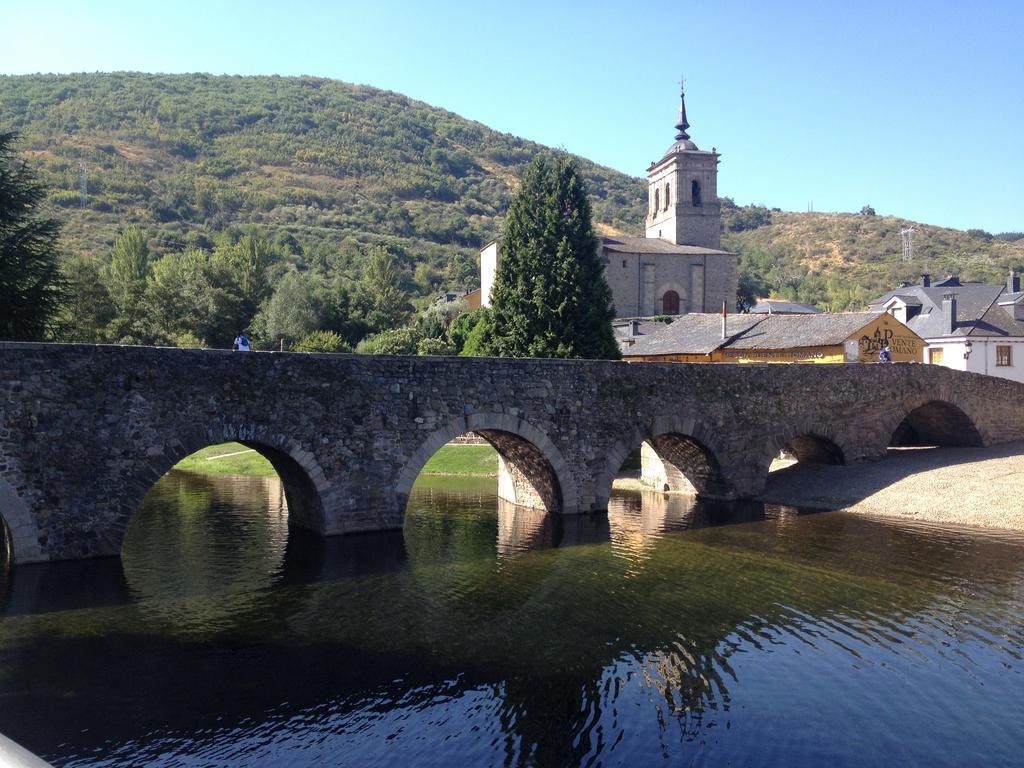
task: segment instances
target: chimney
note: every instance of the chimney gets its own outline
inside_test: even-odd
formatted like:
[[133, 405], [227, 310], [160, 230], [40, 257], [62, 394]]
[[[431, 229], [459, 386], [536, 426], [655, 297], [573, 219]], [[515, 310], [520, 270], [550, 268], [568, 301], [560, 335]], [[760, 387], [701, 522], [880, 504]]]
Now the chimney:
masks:
[[640, 321], [635, 319], [630, 321], [630, 337], [636, 337], [640, 335]]
[[1017, 293], [1021, 291], [1020, 278], [1014, 270], [1010, 268], [1007, 281], [1007, 293]]
[[922, 280], [921, 283], [922, 287], [928, 288], [931, 284], [930, 279], [930, 274], [925, 273], [921, 275]]
[[943, 295], [942, 309], [948, 323], [947, 328], [947, 333], [954, 334], [957, 327], [957, 302], [955, 293], [947, 293]]

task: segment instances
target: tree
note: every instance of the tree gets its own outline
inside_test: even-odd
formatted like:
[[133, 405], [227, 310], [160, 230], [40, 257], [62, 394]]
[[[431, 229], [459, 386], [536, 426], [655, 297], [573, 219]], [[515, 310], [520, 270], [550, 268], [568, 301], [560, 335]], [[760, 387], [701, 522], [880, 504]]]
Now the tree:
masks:
[[366, 335], [367, 329], [362, 319], [358, 317], [354, 309], [354, 302], [349, 282], [339, 275], [331, 284], [323, 286], [323, 295], [324, 312], [322, 319], [322, 328], [338, 334], [350, 348]]
[[447, 337], [449, 329], [454, 321], [468, 311], [468, 305], [463, 299], [452, 301], [435, 301], [429, 305], [417, 315], [415, 322], [420, 331], [422, 336], [440, 338]]
[[216, 273], [212, 267], [209, 253], [203, 249], [189, 248], [179, 254], [168, 254], [152, 264], [147, 280], [143, 304], [147, 328], [158, 341], [179, 346], [225, 346], [237, 330], [223, 320], [229, 313], [224, 310], [234, 301], [233, 295], [216, 284]]
[[511, 357], [618, 358], [619, 353], [610, 322], [614, 316], [611, 291], [606, 282], [591, 221], [591, 210], [585, 185], [575, 162], [566, 155], [538, 155], [526, 170], [520, 191], [512, 201], [499, 244], [500, 257], [492, 295], [493, 338], [490, 344], [498, 355]]
[[86, 343], [100, 343], [106, 340], [106, 328], [116, 315], [116, 308], [101, 275], [101, 271], [93, 261], [85, 258], [75, 258], [65, 265], [66, 292], [60, 315], [60, 330], [57, 338], [62, 341]]
[[17, 135], [13, 133], [0, 133], [0, 338], [15, 340], [38, 340], [46, 337], [61, 304], [63, 283], [57, 249], [60, 226], [57, 221], [39, 215], [39, 204], [45, 192], [33, 173], [23, 161], [16, 159], [13, 148]]
[[401, 286], [401, 275], [394, 256], [383, 248], [375, 248], [368, 255], [364, 268], [360, 288], [360, 299], [364, 309], [365, 322], [371, 333], [398, 327], [406, 320], [411, 309], [408, 296]]
[[447, 336], [457, 355], [461, 354], [470, 335], [481, 322], [483, 318], [489, 311], [487, 307], [480, 307], [476, 309], [464, 312], [453, 319], [448, 327]]
[[321, 319], [324, 313], [323, 303], [317, 291], [318, 281], [311, 273], [291, 271], [279, 282], [274, 293], [254, 322], [254, 334], [262, 345], [276, 348], [281, 339], [288, 347], [321, 328]]
[[463, 344], [459, 352], [460, 356], [475, 357], [485, 357], [497, 355], [493, 345], [494, 335], [494, 319], [490, 308], [483, 307], [472, 313], [474, 317], [471, 324], [467, 325], [463, 338]]
[[130, 293], [137, 284], [144, 282], [149, 270], [150, 253], [145, 233], [138, 226], [132, 225], [125, 229], [118, 237], [111, 252], [110, 271], [111, 283], [120, 308], [126, 294]]
[[149, 271], [150, 253], [145, 232], [137, 226], [132, 225], [125, 229], [114, 242], [109, 267], [109, 283], [111, 296], [117, 309], [117, 316], [111, 325], [113, 340], [131, 343], [146, 343], [152, 341], [152, 329], [147, 327], [143, 321], [142, 301], [146, 285], [146, 279]]
[[213, 264], [234, 286], [234, 295], [238, 298], [240, 316], [235, 319], [235, 324], [239, 330], [247, 327], [263, 302], [270, 294], [271, 290], [267, 275], [267, 268], [280, 258], [266, 241], [246, 235], [230, 246], [226, 244], [216, 248], [213, 255]]

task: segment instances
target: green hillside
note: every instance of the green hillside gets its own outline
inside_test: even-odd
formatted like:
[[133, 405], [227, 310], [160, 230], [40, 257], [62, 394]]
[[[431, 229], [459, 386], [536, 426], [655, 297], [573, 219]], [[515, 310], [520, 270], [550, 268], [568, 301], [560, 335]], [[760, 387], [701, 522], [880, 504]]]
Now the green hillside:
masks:
[[[915, 283], [924, 272], [937, 276], [954, 273], [969, 281], [1003, 282], [1009, 268], [1024, 269], [1024, 235], [1017, 233], [992, 234], [978, 230], [961, 231], [913, 222], [895, 217], [846, 213], [790, 213], [754, 207], [731, 209], [727, 206], [723, 216], [723, 246], [741, 254], [741, 287], [760, 297], [771, 295], [813, 304], [835, 311], [861, 308], [869, 300], [904, 282]], [[901, 229], [913, 227], [913, 259], [903, 262]]]
[[[413, 312], [442, 290], [463, 291], [478, 287], [477, 248], [498, 235], [503, 215], [528, 163], [542, 147], [395, 93], [325, 79], [116, 73], [104, 74], [0, 76], [0, 131], [19, 131], [20, 148], [47, 189], [48, 213], [63, 222], [62, 245], [70, 288], [68, 307], [52, 337], [67, 340], [210, 345], [227, 346], [238, 330], [247, 329], [264, 345], [283, 343], [312, 351], [349, 348], [366, 336], [415, 321]], [[957, 271], [966, 279], [1002, 280], [1007, 268], [1024, 266], [1024, 240], [977, 231], [961, 232], [875, 215], [790, 213], [723, 201], [723, 245], [741, 254], [741, 291], [749, 299], [774, 295], [837, 310], [861, 307], [867, 299], [926, 270], [936, 275]], [[589, 184], [597, 229], [604, 233], [641, 234], [646, 202], [645, 181], [578, 159]], [[451, 315], [421, 315], [419, 332], [380, 339], [376, 351], [451, 351], [443, 337]], [[916, 226], [914, 262], [901, 261], [900, 228]], [[141, 228], [116, 250], [113, 243], [130, 224]], [[306, 339], [316, 329], [336, 335]]]
[[[146, 227], [157, 250], [175, 250], [190, 245], [208, 246], [225, 229], [239, 228], [279, 244], [302, 260], [325, 262], [356, 274], [362, 248], [368, 244], [387, 245], [410, 273], [419, 263], [421, 290], [476, 288], [476, 249], [499, 234], [500, 218], [525, 166], [542, 147], [395, 93], [318, 78], [245, 77], [116, 73], [0, 77], [0, 130], [18, 130], [22, 137], [21, 149], [35, 160], [64, 226], [64, 243], [69, 253], [106, 256], [119, 230], [131, 222]], [[641, 180], [580, 160], [590, 184], [596, 221], [608, 230], [638, 231], [643, 217], [644, 185]], [[88, 190], [84, 209], [80, 197], [80, 163], [84, 163]]]

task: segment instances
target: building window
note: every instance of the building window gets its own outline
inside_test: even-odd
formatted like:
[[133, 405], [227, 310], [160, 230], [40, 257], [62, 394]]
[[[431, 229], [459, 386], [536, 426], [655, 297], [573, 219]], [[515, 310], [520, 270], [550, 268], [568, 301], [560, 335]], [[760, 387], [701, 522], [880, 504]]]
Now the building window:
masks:
[[930, 348], [928, 351], [928, 363], [936, 365], [943, 365], [943, 348], [939, 347], [937, 348]]
[[702, 205], [701, 198], [701, 189], [699, 181], [693, 179], [691, 189], [692, 203], [694, 207], [699, 207]]
[[655, 189], [654, 194], [654, 205], [652, 215], [655, 215], [658, 211], [660, 207], [660, 194], [659, 190]]
[[628, 260], [624, 259], [622, 261], [622, 266], [623, 268], [627, 268], [627, 261]]
[[1012, 367], [1012, 348], [1008, 345], [996, 345], [996, 366], [1001, 367]]
[[663, 294], [662, 305], [663, 314], [668, 315], [675, 315], [679, 314], [680, 298], [678, 293], [672, 289]]
[[666, 211], [670, 205], [670, 197], [671, 195], [670, 184], [666, 183], [665, 190], [665, 204], [664, 204]]

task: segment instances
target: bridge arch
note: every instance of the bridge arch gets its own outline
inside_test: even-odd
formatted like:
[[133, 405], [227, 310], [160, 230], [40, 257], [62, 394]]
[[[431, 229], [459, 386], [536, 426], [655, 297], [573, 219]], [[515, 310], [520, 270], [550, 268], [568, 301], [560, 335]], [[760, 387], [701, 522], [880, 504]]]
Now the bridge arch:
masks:
[[14, 486], [0, 476], [0, 523], [4, 527], [6, 554], [10, 562], [15, 563], [35, 562], [47, 559], [40, 549], [38, 526], [27, 505], [17, 492]]
[[631, 435], [619, 440], [609, 449], [605, 466], [597, 482], [596, 508], [606, 508], [614, 481], [624, 461], [640, 447], [641, 453], [641, 481], [663, 492], [681, 492], [720, 498], [733, 496], [735, 489], [724, 473], [719, 457], [724, 454], [724, 449], [717, 439], [715, 430], [697, 419], [663, 419], [655, 423], [649, 432], [636, 431]]
[[982, 446], [985, 442], [969, 407], [953, 398], [938, 396], [922, 395], [905, 402], [895, 424], [890, 425], [890, 445], [895, 447], [916, 446]]
[[580, 509], [577, 483], [561, 453], [544, 432], [530, 423], [510, 414], [482, 413], [454, 419], [432, 433], [421, 443], [399, 472], [396, 487], [397, 502], [403, 515], [413, 485], [427, 461], [445, 444], [466, 433], [474, 433], [481, 436], [496, 449], [499, 455], [499, 497], [514, 504], [555, 512], [574, 513]]
[[843, 465], [847, 463], [847, 457], [853, 455], [842, 436], [835, 434], [828, 425], [795, 424], [790, 426], [775, 434], [769, 444], [769, 463], [783, 451], [794, 457], [798, 462], [824, 464]]
[[107, 531], [97, 533], [103, 538], [103, 547], [110, 555], [119, 553], [128, 524], [152, 486], [181, 460], [206, 447], [227, 442], [237, 442], [255, 451], [268, 460], [281, 480], [288, 508], [288, 526], [306, 528], [322, 534], [326, 530], [322, 495], [330, 487], [315, 457], [293, 439], [255, 427], [221, 424], [205, 429], [189, 430], [175, 435], [175, 439], [163, 445], [161, 453], [153, 452], [127, 480], [118, 515]]

